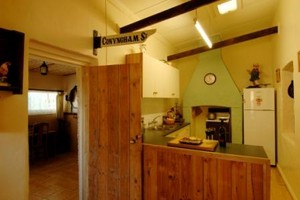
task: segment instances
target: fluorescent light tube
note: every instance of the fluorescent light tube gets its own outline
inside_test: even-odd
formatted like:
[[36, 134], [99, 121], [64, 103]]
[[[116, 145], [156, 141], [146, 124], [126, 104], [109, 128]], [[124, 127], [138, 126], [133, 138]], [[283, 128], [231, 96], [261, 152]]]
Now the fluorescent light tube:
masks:
[[226, 2], [218, 5], [218, 10], [220, 14], [225, 14], [231, 11], [233, 11], [237, 9], [237, 1], [235, 0], [230, 0]]
[[199, 32], [201, 36], [204, 40], [209, 48], [212, 48], [212, 43], [205, 32], [201, 25], [198, 21], [199, 20], [195, 20], [195, 26], [198, 31]]

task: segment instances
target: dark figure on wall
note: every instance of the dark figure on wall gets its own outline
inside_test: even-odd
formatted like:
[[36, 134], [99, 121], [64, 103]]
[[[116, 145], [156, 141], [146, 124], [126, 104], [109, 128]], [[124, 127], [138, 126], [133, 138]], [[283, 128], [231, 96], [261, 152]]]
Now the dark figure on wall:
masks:
[[[69, 94], [69, 95], [66, 96], [66, 100], [70, 102], [71, 106], [71, 112], [73, 112], [74, 108], [77, 108], [77, 102], [76, 104], [75, 102], [77, 95], [77, 86], [75, 85], [71, 90]], [[75, 103], [76, 105], [74, 105]]]

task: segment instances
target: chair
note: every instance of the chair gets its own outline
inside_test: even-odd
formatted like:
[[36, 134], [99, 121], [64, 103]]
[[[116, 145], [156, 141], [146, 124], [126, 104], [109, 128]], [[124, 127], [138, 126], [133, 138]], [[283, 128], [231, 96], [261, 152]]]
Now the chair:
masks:
[[30, 157], [31, 161], [35, 161], [41, 159], [46, 159], [48, 156], [48, 152], [47, 139], [49, 128], [49, 124], [44, 122], [39, 123], [35, 124], [34, 123], [33, 128], [32, 135], [30, 135]]

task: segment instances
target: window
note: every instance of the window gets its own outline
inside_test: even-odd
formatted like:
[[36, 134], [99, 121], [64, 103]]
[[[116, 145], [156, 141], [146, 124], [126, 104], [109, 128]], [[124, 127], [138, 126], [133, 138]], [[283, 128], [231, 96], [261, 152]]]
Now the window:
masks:
[[28, 95], [28, 111], [29, 115], [49, 114], [55, 114], [56, 112], [57, 107], [56, 105], [58, 92], [54, 91], [43, 91], [33, 90], [29, 90]]

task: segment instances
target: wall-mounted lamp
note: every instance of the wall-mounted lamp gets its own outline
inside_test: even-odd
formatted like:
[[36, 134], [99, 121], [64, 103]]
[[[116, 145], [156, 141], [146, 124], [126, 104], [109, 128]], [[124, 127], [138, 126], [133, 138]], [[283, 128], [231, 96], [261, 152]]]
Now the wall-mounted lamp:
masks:
[[40, 67], [40, 71], [41, 75], [47, 75], [48, 71], [48, 67], [46, 63], [45, 64], [45, 60]]
[[198, 31], [199, 32], [201, 36], [204, 40], [209, 48], [212, 48], [212, 43], [207, 35], [201, 25], [197, 19], [195, 19], [195, 26]]

